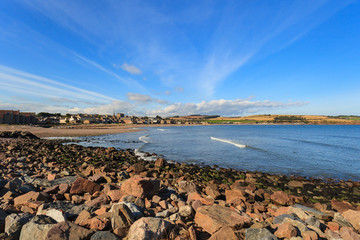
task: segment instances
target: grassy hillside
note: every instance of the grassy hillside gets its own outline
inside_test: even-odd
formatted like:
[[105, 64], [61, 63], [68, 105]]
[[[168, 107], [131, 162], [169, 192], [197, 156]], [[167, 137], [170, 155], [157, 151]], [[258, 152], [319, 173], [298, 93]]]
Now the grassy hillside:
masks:
[[206, 122], [214, 124], [228, 123], [231, 124], [360, 124], [360, 116], [329, 116], [307, 115], [272, 115], [266, 114], [268, 115], [255, 115], [243, 117], [221, 117], [213, 118], [205, 120]]

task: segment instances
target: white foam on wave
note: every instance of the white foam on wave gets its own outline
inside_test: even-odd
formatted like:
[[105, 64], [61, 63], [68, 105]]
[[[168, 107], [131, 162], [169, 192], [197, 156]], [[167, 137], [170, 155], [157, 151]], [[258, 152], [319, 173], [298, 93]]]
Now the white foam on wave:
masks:
[[240, 144], [230, 140], [218, 138], [213, 137], [209, 137], [213, 140], [214, 140], [226, 143], [231, 144], [237, 147], [242, 148], [246, 148], [246, 145]]
[[167, 131], [167, 129], [156, 129], [159, 131]]
[[146, 140], [145, 140], [148, 136], [149, 135], [145, 135], [140, 137], [139, 136], [139, 140], [145, 143], [150, 143]]

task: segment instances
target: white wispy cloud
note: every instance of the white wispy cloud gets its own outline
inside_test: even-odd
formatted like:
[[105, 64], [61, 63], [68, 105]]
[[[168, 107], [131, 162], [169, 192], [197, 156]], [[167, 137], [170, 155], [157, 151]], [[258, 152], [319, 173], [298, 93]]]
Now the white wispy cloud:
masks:
[[28, 95], [33, 95], [41, 97], [58, 97], [62, 98], [66, 97], [76, 99], [81, 99], [99, 102], [110, 101], [115, 100], [114, 98], [95, 92], [65, 84], [48, 78], [29, 73], [2, 65], [0, 65], [0, 84], [3, 88], [10, 92], [16, 92], [25, 93]]
[[123, 63], [123, 64], [119, 66], [119, 65], [114, 64], [113, 66], [116, 68], [120, 68], [127, 72], [131, 74], [139, 75], [142, 74], [142, 71], [137, 67], [136, 66], [125, 63]]
[[127, 93], [127, 98], [132, 101], [141, 102], [145, 102], [147, 103], [152, 101], [152, 97], [151, 97], [147, 95], [135, 93]]
[[220, 99], [221, 100], [204, 101], [197, 103], [178, 103], [170, 105], [164, 108], [150, 111], [146, 114], [150, 115], [154, 115], [169, 116], [180, 115], [203, 114], [218, 114], [223, 116], [236, 115], [240, 115], [248, 113], [253, 113], [265, 110], [270, 110], [279, 109], [291, 107], [302, 106], [308, 103], [304, 102], [297, 102], [287, 103], [264, 100], [265, 101], [254, 101], [239, 99], [232, 100], [228, 100]]
[[97, 63], [80, 55], [76, 53], [73, 53], [76, 57], [87, 63], [101, 71], [113, 77], [123, 83], [132, 88], [145, 89], [142, 85], [135, 80], [133, 79], [127, 79], [120, 76], [112, 71], [109, 70]]
[[154, 98], [148, 95], [136, 93], [132, 93], [128, 92], [127, 95], [128, 100], [137, 102], [138, 103], [142, 103], [144, 104], [154, 102], [161, 104], [167, 104], [169, 103], [165, 100]]

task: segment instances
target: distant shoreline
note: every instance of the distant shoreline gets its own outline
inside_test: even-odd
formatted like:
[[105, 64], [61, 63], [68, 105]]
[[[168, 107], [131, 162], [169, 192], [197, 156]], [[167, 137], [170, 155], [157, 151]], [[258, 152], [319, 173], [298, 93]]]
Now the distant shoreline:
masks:
[[139, 125], [135, 124], [129, 125], [107, 124], [93, 124], [89, 125], [85, 124], [77, 125], [71, 125], [51, 127], [50, 128], [38, 127], [26, 125], [0, 125], [0, 131], [28, 131], [41, 138], [46, 137], [73, 137], [96, 136], [110, 134], [114, 134], [134, 132], [142, 131], [141, 127], [142, 128], [149, 127], [168, 127], [199, 126], [229, 126], [252, 125], [262, 125], [260, 126], [269, 125], [292, 125], [296, 126], [301, 125], [312, 125], [316, 126], [321, 125], [360, 125], [360, 124], [290, 124], [292, 123], [284, 124], [277, 124], [271, 123], [273, 124], [180, 124], [143, 124]]

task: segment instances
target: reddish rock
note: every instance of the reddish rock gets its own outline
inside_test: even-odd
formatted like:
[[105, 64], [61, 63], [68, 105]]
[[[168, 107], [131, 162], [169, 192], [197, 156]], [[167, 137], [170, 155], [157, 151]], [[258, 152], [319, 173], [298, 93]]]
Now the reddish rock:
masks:
[[348, 210], [356, 210], [356, 208], [352, 206], [349, 202], [345, 201], [341, 201], [333, 200], [331, 202], [331, 208], [337, 211], [338, 212], [342, 213]]
[[160, 182], [159, 180], [151, 178], [147, 178], [137, 177], [135, 176], [125, 181], [121, 186], [121, 191], [128, 195], [132, 195], [136, 197], [144, 198], [147, 197], [151, 197], [159, 192]]
[[289, 195], [282, 191], [277, 191], [271, 195], [271, 200], [276, 203], [282, 205], [292, 205], [294, 202], [290, 197]]
[[116, 189], [114, 190], [110, 190], [106, 193], [109, 198], [110, 198], [112, 202], [118, 202], [124, 195], [124, 194], [120, 189]]
[[88, 220], [88, 226], [90, 229], [103, 230], [110, 225], [110, 220], [106, 218], [102, 218], [99, 216], [92, 218]]
[[102, 207], [95, 211], [94, 213], [97, 215], [101, 215], [105, 213], [109, 210], [109, 207], [107, 206], [102, 206]]
[[47, 196], [40, 192], [36, 192], [32, 191], [27, 193], [23, 195], [21, 195], [19, 196], [14, 199], [14, 206], [22, 205], [26, 204], [31, 201], [45, 201], [47, 200]]
[[216, 199], [221, 196], [221, 193], [220, 193], [217, 185], [215, 184], [208, 184], [206, 188], [205, 189], [205, 193], [210, 196], [214, 198], [215, 199]]
[[360, 236], [359, 235], [355, 233], [353, 229], [349, 227], [342, 227], [340, 230], [340, 236], [345, 240], [360, 240]]
[[57, 178], [57, 174], [55, 173], [49, 173], [47, 178], [49, 181], [54, 180]]
[[193, 182], [183, 181], [179, 181], [178, 184], [178, 189], [180, 193], [188, 193], [197, 192], [197, 187]]
[[319, 238], [317, 233], [313, 231], [303, 231], [302, 234], [303, 239], [306, 240], [318, 240]]
[[60, 222], [52, 227], [49, 231], [48, 231], [46, 240], [52, 240], [71, 239], [89, 239], [90, 237], [94, 232], [94, 231], [84, 228], [70, 222]]
[[102, 186], [95, 183], [81, 177], [78, 177], [73, 183], [70, 190], [70, 194], [82, 194], [87, 193], [92, 194], [97, 191], [100, 191]]
[[251, 218], [245, 215], [241, 215], [236, 211], [230, 208], [226, 207], [222, 207], [218, 205], [214, 205], [210, 206], [203, 206], [198, 208], [195, 217], [195, 223], [205, 231], [212, 234], [219, 230], [220, 228], [225, 227], [237, 227], [241, 228], [245, 225], [250, 225]]
[[162, 158], [158, 158], [155, 162], [155, 167], [160, 168], [164, 166], [166, 162], [166, 160]]
[[290, 239], [291, 237], [295, 237], [297, 235], [297, 231], [296, 228], [289, 223], [282, 223], [284, 224], [280, 224], [274, 234], [276, 237], [281, 238], [286, 238]]
[[103, 194], [98, 197], [86, 203], [86, 205], [91, 207], [103, 205], [108, 203], [109, 201], [106, 195], [104, 194]]
[[230, 227], [223, 227], [209, 238], [209, 240], [237, 240], [239, 239], [236, 235], [232, 228]]
[[329, 222], [328, 221], [327, 226], [331, 231], [339, 231], [340, 229], [340, 227], [338, 223], [334, 222]]
[[354, 228], [358, 231], [360, 231], [360, 211], [348, 210], [344, 212], [343, 211], [343, 215], [346, 220], [352, 224]]
[[70, 188], [69, 184], [63, 183], [59, 185], [59, 189], [58, 193], [61, 194], [67, 193], [70, 189]]
[[197, 192], [193, 192], [188, 195], [188, 197], [187, 202], [190, 203], [194, 201], [199, 200], [202, 204], [206, 205], [210, 205], [214, 204], [214, 200], [210, 198], [204, 198], [200, 196]]
[[84, 210], [78, 215], [78, 216], [75, 221], [75, 224], [77, 224], [81, 226], [86, 226], [88, 224], [88, 220], [89, 220], [91, 215], [88, 211]]
[[239, 205], [243, 202], [246, 202], [245, 193], [246, 195], [245, 190], [232, 189], [234, 190], [227, 190], [225, 191], [226, 203], [230, 204]]

